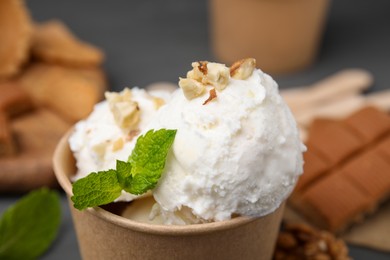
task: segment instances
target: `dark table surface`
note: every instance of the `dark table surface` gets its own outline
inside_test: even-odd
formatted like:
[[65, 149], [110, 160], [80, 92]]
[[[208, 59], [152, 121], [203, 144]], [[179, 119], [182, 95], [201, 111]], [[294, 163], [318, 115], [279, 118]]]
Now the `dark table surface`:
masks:
[[[157, 81], [177, 82], [178, 77], [184, 75], [193, 60], [215, 60], [210, 47], [210, 38], [208, 26], [207, 0], [201, 0], [133, 0], [99, 1], [87, 0], [81, 1], [71, 0], [65, 1], [53, 0], [26, 1], [36, 22], [51, 19], [59, 19], [64, 21], [79, 37], [104, 49], [107, 57], [104, 67], [108, 73], [111, 89], [120, 90], [126, 86], [144, 86]], [[375, 82], [370, 91], [377, 91], [390, 88], [390, 1], [386, 0], [367, 1], [363, 0], [345, 0], [343, 1], [332, 1], [322, 43], [316, 62], [310, 67], [304, 70], [290, 75], [274, 76], [281, 88], [308, 85], [343, 68], [365, 68], [374, 74]], [[66, 198], [62, 193], [61, 199], [63, 214], [63, 219], [59, 235], [51, 248], [41, 259], [81, 259]], [[350, 245], [350, 254], [355, 259], [390, 259], [390, 254]], [[1, 194], [0, 199], [0, 214], [21, 196]]]

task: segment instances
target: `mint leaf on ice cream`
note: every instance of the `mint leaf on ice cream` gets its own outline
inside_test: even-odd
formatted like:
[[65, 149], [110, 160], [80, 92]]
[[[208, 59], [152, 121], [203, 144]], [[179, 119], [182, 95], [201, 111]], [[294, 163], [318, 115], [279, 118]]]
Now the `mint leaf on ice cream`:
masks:
[[174, 140], [176, 134], [176, 130], [170, 130], [162, 129], [157, 131], [149, 130], [144, 136], [140, 136], [137, 141], [137, 144], [129, 158], [129, 162], [132, 164], [131, 175], [133, 176], [132, 185], [124, 190], [134, 194], [141, 194], [145, 192], [145, 190], [153, 189], [157, 183], [165, 166], [166, 159], [170, 148]]
[[35, 259], [45, 252], [49, 247], [55, 238], [57, 234], [61, 219], [61, 211], [58, 193], [44, 188], [32, 192], [22, 198], [15, 204], [7, 209], [0, 218], [0, 259], [6, 259], [10, 260], [17, 259]]
[[113, 201], [120, 196], [122, 188], [118, 180], [117, 171], [112, 169], [107, 171], [103, 171], [96, 173], [93, 172], [84, 178], [80, 179], [73, 184], [73, 194], [75, 194], [71, 198], [74, 203], [74, 207], [80, 210], [90, 207], [107, 204]]
[[176, 134], [176, 130], [161, 129], [156, 131], [150, 130], [144, 135], [138, 138], [134, 149], [127, 162], [117, 160], [116, 169], [112, 169], [95, 173], [92, 173], [85, 177], [76, 181], [73, 185], [73, 194], [72, 199], [75, 208], [82, 210], [89, 207], [93, 207], [107, 204], [112, 202], [120, 196], [122, 190], [138, 195], [142, 194], [155, 187], [162, 174], [168, 153]]
[[125, 189], [131, 185], [133, 179], [131, 173], [132, 166], [129, 162], [125, 162], [117, 160], [116, 167], [117, 174], [119, 183], [123, 189]]

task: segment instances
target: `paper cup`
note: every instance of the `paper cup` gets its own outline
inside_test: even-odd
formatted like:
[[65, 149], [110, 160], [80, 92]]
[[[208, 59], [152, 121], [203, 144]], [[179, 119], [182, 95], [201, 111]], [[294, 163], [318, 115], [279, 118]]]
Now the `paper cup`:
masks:
[[[171, 259], [267, 259], [271, 259], [283, 212], [283, 206], [271, 214], [260, 218], [237, 217], [227, 221], [181, 226], [145, 224], [122, 217], [100, 207], [92, 208], [83, 211], [79, 211], [73, 207], [71, 200], [69, 199], [70, 207], [83, 259]], [[68, 145], [68, 134], [62, 138], [56, 149], [53, 160], [55, 174], [60, 184], [67, 194], [68, 198], [72, 195], [72, 189], [70, 178], [75, 172], [75, 161]]]
[[313, 62], [319, 45], [330, 0], [210, 0], [210, 15], [212, 48], [217, 59], [230, 64], [239, 59], [250, 57], [256, 58], [258, 66], [267, 73], [274, 74], [292, 72], [304, 68]]

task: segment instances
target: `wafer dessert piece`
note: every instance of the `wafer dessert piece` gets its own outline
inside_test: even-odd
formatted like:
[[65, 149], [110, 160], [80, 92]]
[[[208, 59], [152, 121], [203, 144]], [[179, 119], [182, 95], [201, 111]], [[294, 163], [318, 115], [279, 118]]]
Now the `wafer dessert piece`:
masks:
[[304, 173], [300, 179], [290, 199], [290, 204], [307, 218], [311, 222], [320, 227], [336, 232], [341, 232], [355, 222], [369, 214], [390, 196], [390, 116], [386, 113], [372, 107], [367, 107], [342, 120], [318, 120], [318, 123], [314, 123], [310, 129], [307, 142], [308, 150], [305, 155]]
[[52, 164], [51, 159], [56, 145], [58, 141], [66, 131], [70, 128], [70, 124], [63, 120], [54, 113], [46, 109], [41, 108], [29, 113], [24, 114], [14, 119], [10, 123], [11, 130], [14, 134], [18, 148], [18, 153], [12, 156], [4, 157], [0, 157], [0, 192], [22, 192], [44, 186], [53, 187], [57, 185], [52, 168]]
[[[295, 190], [301, 190], [308, 186], [309, 185], [318, 178], [325, 175], [330, 167], [329, 168], [329, 163], [315, 152], [315, 151], [312, 147], [309, 146], [307, 147], [308, 151], [303, 154], [303, 158], [305, 163], [304, 166], [304, 173], [300, 178], [295, 188]], [[291, 195], [294, 196], [294, 194]]]
[[390, 158], [386, 158], [382, 156], [377, 150], [369, 150], [360, 154], [353, 158], [341, 168], [341, 175], [346, 177], [356, 186], [366, 194], [373, 198], [373, 206], [390, 195]]
[[342, 124], [337, 121], [331, 121], [329, 120], [322, 124], [325, 121], [321, 120], [322, 121], [315, 121], [312, 126], [309, 133], [309, 138], [307, 144], [314, 149], [324, 158], [325, 158], [330, 165], [333, 166], [340, 162], [349, 156], [354, 152], [362, 147], [363, 143], [361, 139], [357, 136], [352, 134], [349, 128], [344, 124]]
[[381, 142], [377, 144], [377, 145], [374, 149], [387, 158], [387, 160], [390, 160], [390, 136], [389, 134], [383, 138]]
[[75, 122], [87, 116], [92, 110], [94, 105], [101, 100], [107, 87], [100, 69], [85, 69], [81, 70], [71, 69], [59, 66], [38, 63], [31, 66], [27, 70], [20, 78], [20, 83], [24, 90], [26, 90], [32, 98], [37, 106], [45, 106], [55, 111], [70, 122]]
[[367, 143], [373, 142], [375, 139], [380, 137], [387, 132], [390, 128], [390, 117], [386, 114], [373, 107], [365, 107], [355, 113], [344, 120], [345, 124], [357, 134], [360, 139]]
[[362, 213], [371, 209], [372, 203], [368, 197], [356, 186], [338, 172], [335, 172], [323, 178], [315, 184], [308, 187], [301, 197], [301, 202], [304, 206], [299, 208], [302, 213], [310, 218], [310, 219], [316, 226], [327, 229], [334, 232], [345, 228], [350, 222], [358, 220], [362, 217]]
[[30, 44], [31, 32], [31, 20], [27, 9], [25, 6], [24, 1], [20, 0], [0, 0], [0, 33], [1, 37], [0, 44], [0, 78], [4, 78], [12, 76], [16, 74], [20, 71], [21, 66], [28, 57]]
[[4, 82], [0, 82], [0, 110], [7, 114], [7, 116], [11, 117], [16, 116], [22, 113], [33, 109], [33, 104], [31, 99], [26, 91], [22, 89], [16, 81], [8, 81]]
[[32, 38], [32, 55], [39, 60], [49, 63], [66, 65], [73, 67], [95, 67], [101, 65], [104, 59], [104, 54], [100, 49], [90, 44], [77, 39], [66, 26], [65, 24], [57, 20], [52, 20], [35, 26]]

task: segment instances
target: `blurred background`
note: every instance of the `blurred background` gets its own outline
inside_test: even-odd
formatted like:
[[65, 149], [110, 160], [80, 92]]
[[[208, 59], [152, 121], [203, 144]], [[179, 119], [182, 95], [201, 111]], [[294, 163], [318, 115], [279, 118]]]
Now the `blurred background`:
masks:
[[[35, 0], [26, 2], [37, 22], [55, 18], [62, 20], [82, 39], [92, 43], [104, 49], [107, 59], [104, 66], [107, 70], [112, 88], [119, 90], [126, 86], [143, 86], [158, 81], [169, 81], [174, 82], [190, 68], [190, 63], [195, 60], [217, 60], [211, 49], [211, 31], [209, 25], [210, 18], [208, 8], [209, 1], [204, 0], [194, 1], [189, 0], [145, 1], [133, 1], [117, 0], [113, 3], [96, 2], [91, 0], [77, 1], [63, 1]], [[390, 54], [388, 50], [390, 45], [390, 18], [388, 14], [390, 3], [385, 0], [378, 0], [373, 3], [361, 0], [346, 0], [344, 1], [329, 1], [329, 10], [323, 30], [322, 40], [319, 44], [318, 53], [313, 64], [299, 71], [275, 77], [281, 87], [308, 85], [343, 68], [356, 67], [368, 69], [375, 75], [375, 86], [373, 90], [390, 85], [388, 74], [390, 63]], [[257, 35], [263, 32], [252, 32]], [[268, 24], [267, 20], [262, 22]]]
[[[230, 59], [234, 59], [242, 53], [242, 58], [246, 57], [249, 47], [245, 47], [245, 42], [263, 41], [275, 37], [274, 33], [285, 30], [290, 40], [277, 37], [279, 45], [272, 42], [268, 45], [254, 45], [263, 49], [256, 58], [259, 68], [272, 75], [283, 90], [295, 87], [309, 86], [343, 69], [356, 68], [364, 69], [372, 77], [369, 86], [363, 87], [363, 95], [387, 91], [390, 87], [390, 2], [386, 0], [367, 1], [361, 0], [327, 1], [317, 1], [321, 6], [321, 19], [312, 22], [304, 19], [298, 24], [298, 28], [310, 27], [315, 32], [306, 37], [304, 32], [295, 32], [286, 27], [296, 19], [283, 15], [284, 23], [279, 19], [272, 21], [255, 9], [252, 18], [260, 24], [252, 24], [248, 33], [248, 24], [238, 16], [225, 23], [231, 18], [222, 16], [236, 10], [246, 10], [244, 6], [254, 0], [234, 1], [216, 1], [197, 0], [167, 0], [163, 1], [151, 0], [82, 1], [70, 0], [66, 1], [52, 0], [28, 0], [26, 4], [34, 21], [39, 23], [54, 19], [60, 20], [69, 27], [70, 31], [80, 39], [99, 48], [104, 52], [105, 58], [102, 64], [104, 73], [108, 80], [108, 88], [116, 91], [135, 86], [144, 87], [157, 82], [170, 82], [177, 85], [178, 76], [183, 76], [191, 68], [190, 63], [197, 60], [205, 60], [230, 63]], [[80, 259], [77, 243], [65, 195], [61, 196], [63, 220], [58, 238], [52, 248], [41, 259]], [[354, 259], [389, 259], [389, 253], [357, 246], [350, 245], [351, 255]], [[0, 195], [0, 213], [18, 200], [25, 191], [15, 192], [8, 190]], [[236, 26], [237, 35], [246, 30], [247, 34], [236, 38], [231, 26]], [[242, 49], [238, 50], [228, 44], [238, 40]], [[277, 67], [287, 60], [292, 64], [289, 68]], [[296, 49], [288, 50], [294, 40], [298, 40]], [[311, 56], [308, 60], [299, 61], [299, 57], [305, 55]], [[67, 121], [65, 128], [70, 125], [75, 121]], [[306, 11], [314, 10], [315, 6], [310, 6]], [[269, 61], [262, 66], [262, 59]], [[312, 41], [311, 45], [305, 45], [307, 41]], [[306, 1], [295, 1], [301, 4]], [[264, 57], [269, 55], [275, 59]], [[0, 182], [2, 173], [0, 167]]]

